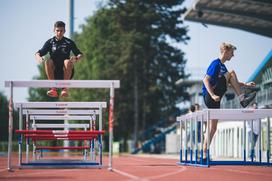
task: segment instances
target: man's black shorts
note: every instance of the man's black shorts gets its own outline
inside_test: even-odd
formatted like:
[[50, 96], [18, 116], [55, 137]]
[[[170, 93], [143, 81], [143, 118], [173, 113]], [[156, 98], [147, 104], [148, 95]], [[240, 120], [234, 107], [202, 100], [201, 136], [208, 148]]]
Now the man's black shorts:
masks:
[[221, 99], [227, 90], [227, 86], [225, 77], [223, 75], [218, 81], [216, 85], [215, 86], [214, 90], [214, 94], [220, 97], [220, 101], [217, 102], [212, 99], [209, 93], [208, 92], [205, 96], [204, 94], [204, 99], [205, 105], [208, 107], [206, 108], [219, 109], [220, 107], [220, 105]]
[[[53, 59], [54, 67], [55, 67], [54, 72], [54, 76], [55, 80], [64, 80], [64, 62], [62, 63], [56, 63]], [[74, 69], [73, 67], [72, 72], [70, 79], [72, 79], [74, 74]]]

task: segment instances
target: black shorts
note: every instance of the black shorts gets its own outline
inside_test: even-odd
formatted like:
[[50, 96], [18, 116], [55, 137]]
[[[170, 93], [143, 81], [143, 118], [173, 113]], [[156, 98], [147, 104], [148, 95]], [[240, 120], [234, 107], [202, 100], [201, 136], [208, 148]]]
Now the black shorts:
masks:
[[225, 77], [223, 75], [218, 81], [216, 85], [215, 86], [214, 90], [214, 94], [220, 97], [220, 101], [217, 102], [212, 99], [209, 93], [208, 93], [204, 96], [204, 100], [205, 104], [207, 107], [208, 108], [219, 109], [220, 107], [220, 105], [221, 99], [227, 90], [227, 86]]
[[[61, 63], [57, 63], [54, 61], [53, 61], [55, 69], [54, 70], [54, 76], [55, 80], [64, 80], [64, 61], [61, 65]], [[70, 79], [72, 79], [74, 75], [74, 69], [73, 67], [72, 72]]]

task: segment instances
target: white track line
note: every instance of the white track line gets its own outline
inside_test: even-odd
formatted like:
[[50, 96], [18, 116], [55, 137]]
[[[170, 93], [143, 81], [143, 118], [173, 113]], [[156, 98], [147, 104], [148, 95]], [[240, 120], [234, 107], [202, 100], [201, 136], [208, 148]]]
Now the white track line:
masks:
[[114, 173], [115, 172], [119, 174], [129, 178], [133, 180], [141, 180], [141, 178], [137, 176], [133, 175], [123, 171], [115, 169], [112, 169]]
[[188, 168], [181, 166], [179, 166], [179, 170], [168, 173], [163, 174], [155, 176], [149, 177], [147, 177], [147, 179], [151, 179], [151, 180], [155, 179], [159, 179], [165, 177], [177, 174], [186, 170]]
[[227, 169], [219, 168], [221, 169], [217, 168], [209, 168], [215, 170], [226, 171], [236, 173], [247, 174], [252, 175], [265, 176], [272, 177], [272, 174], [260, 173], [259, 173], [255, 171], [248, 171], [233, 169]]
[[[11, 175], [3, 176], [3, 178], [7, 178], [8, 179], [10, 177], [17, 177], [26, 176], [37, 175], [47, 173], [47, 171], [43, 171], [45, 172], [36, 172], [32, 173], [34, 172], [30, 173], [22, 173], [16, 174], [16, 173]], [[53, 174], [61, 172], [66, 172], [70, 171], [68, 172], [72, 171], [68, 169], [69, 170], [62, 170], [50, 171], [50, 175], [52, 172]]]
[[[177, 174], [186, 170], [187, 168], [183, 166], [178, 166], [178, 170], [168, 173], [161, 174], [159, 175], [147, 177], [141, 177], [134, 175], [131, 174], [127, 172], [116, 169], [113, 169], [113, 171], [119, 174], [129, 178], [129, 179], [134, 180], [139, 180], [143, 181], [154, 180], [169, 176]], [[141, 160], [136, 160], [139, 161], [143, 161]]]

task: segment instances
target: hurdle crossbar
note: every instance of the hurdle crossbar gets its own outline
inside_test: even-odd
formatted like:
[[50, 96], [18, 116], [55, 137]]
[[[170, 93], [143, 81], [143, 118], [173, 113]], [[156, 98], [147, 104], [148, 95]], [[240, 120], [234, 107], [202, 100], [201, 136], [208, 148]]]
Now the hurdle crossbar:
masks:
[[120, 88], [120, 81], [118, 80], [32, 80], [30, 81], [5, 81], [5, 87], [24, 87], [43, 88], [49, 88], [53, 87], [60, 88], [66, 87], [67, 88], [110, 88], [112, 85], [114, 89], [115, 88]]
[[29, 115], [67, 115], [65, 114], [70, 115], [99, 115], [101, 111], [99, 110], [81, 110], [61, 109], [56, 109], [52, 110], [48, 109], [24, 109], [23, 112], [24, 115], [28, 114]]
[[[12, 170], [11, 160], [12, 148], [12, 143], [13, 121], [13, 88], [16, 87], [22, 87], [45, 88], [49, 88], [53, 87], [60, 88], [66, 87], [67, 88], [103, 88], [110, 89], [110, 93], [109, 116], [109, 170], [112, 170], [112, 156], [113, 152], [112, 151], [113, 140], [114, 106], [114, 89], [120, 88], [120, 81], [118, 80], [42, 80], [22, 81], [18, 81], [8, 80], [10, 81], [5, 81], [5, 87], [9, 87], [10, 88], [9, 111], [9, 123], [8, 150], [8, 155], [7, 164], [8, 170]], [[21, 108], [20, 110], [20, 120], [22, 119]], [[22, 129], [22, 125], [19, 124], [19, 129]], [[21, 107], [22, 108], [22, 105], [18, 105]], [[99, 127], [101, 126], [103, 125], [99, 125]]]
[[32, 128], [89, 128], [90, 125], [88, 124], [32, 124]]
[[15, 107], [18, 108], [22, 107], [23, 108], [99, 108], [100, 104], [102, 107], [103, 108], [107, 108], [107, 103], [105, 102], [26, 102], [24, 103], [15, 103]]
[[33, 115], [29, 117], [31, 118], [29, 119], [36, 120], [90, 120], [94, 118], [91, 116], [73, 116], [69, 115], [61, 116], [54, 116], [38, 115]]
[[53, 146], [55, 147], [51, 146], [36, 146], [36, 150], [46, 149], [51, 150], [61, 150], [65, 149], [70, 150], [79, 150], [88, 149], [91, 147], [87, 146], [71, 146], [67, 147], [63, 146]]
[[101, 131], [95, 130], [86, 131], [82, 130], [16, 130], [15, 132], [19, 134], [87, 134], [85, 135], [91, 134], [95, 134], [93, 135], [99, 134], [103, 134], [106, 132], [102, 130]]

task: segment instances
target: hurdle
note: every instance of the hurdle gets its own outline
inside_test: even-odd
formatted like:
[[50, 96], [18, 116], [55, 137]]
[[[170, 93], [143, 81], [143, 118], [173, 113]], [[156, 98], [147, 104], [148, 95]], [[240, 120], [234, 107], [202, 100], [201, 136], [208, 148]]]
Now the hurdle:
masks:
[[[182, 116], [177, 117], [176, 119], [180, 124], [180, 133], [181, 131], [180, 140], [180, 158], [177, 164], [182, 165], [187, 165], [204, 167], [208, 167], [212, 165], [242, 165], [271, 166], [272, 164], [270, 161], [270, 119], [272, 116], [272, 109], [204, 109], [204, 110], [186, 114]], [[210, 160], [210, 140], [209, 136], [210, 130], [211, 120], [228, 121], [243, 121], [243, 160]], [[266, 159], [264, 163], [261, 154], [261, 150], [259, 152], [259, 161], [254, 161], [252, 156], [250, 162], [246, 158], [246, 121], [251, 120], [260, 120], [262, 119], [267, 119], [267, 125], [266, 130], [267, 136], [266, 140], [267, 142]], [[207, 160], [205, 163], [203, 160], [203, 127], [205, 121], [207, 125], [206, 131], [208, 136], [207, 137], [208, 142], [207, 147], [206, 156], [207, 154]], [[200, 121], [201, 125], [200, 130], [201, 137], [200, 142], [200, 158], [198, 155], [198, 149], [197, 142], [198, 144], [197, 135], [197, 121]], [[192, 129], [191, 123], [194, 123], [195, 127], [195, 145], [193, 145], [192, 136]], [[187, 138], [188, 128], [187, 124], [190, 123], [190, 136], [189, 145], [188, 147]], [[183, 128], [185, 124], [185, 139], [183, 142]], [[193, 146], [195, 151], [194, 153], [195, 157], [193, 157]], [[261, 139], [261, 134], [259, 137], [259, 142]], [[251, 152], [253, 152], [253, 147], [251, 147]], [[259, 149], [262, 149], [260, 144]], [[187, 158], [189, 154], [189, 159]]]
[[[69, 115], [69, 118], [65, 117], [56, 117], [48, 116], [41, 118], [48, 120], [68, 120], [75, 119], [86, 120], [93, 119], [89, 121], [91, 121], [96, 121], [95, 115], [99, 115], [99, 130], [103, 129], [102, 128], [102, 108], [106, 108], [106, 102], [78, 102], [80, 103], [74, 102], [27, 102], [23, 103], [15, 103], [15, 107], [19, 109], [19, 112], [26, 116], [26, 128], [28, 131], [28, 122], [29, 114], [33, 116], [31, 118], [33, 121], [35, 118], [33, 115], [60, 115], [64, 116], [65, 115]], [[88, 124], [32, 124], [32, 129], [43, 128], [84, 128], [85, 130], [90, 127]], [[102, 135], [99, 135], [99, 140], [101, 147], [99, 150], [100, 156], [100, 166], [102, 165]], [[29, 150], [29, 144], [27, 139], [26, 150], [26, 161], [28, 164], [29, 156], [28, 157]], [[91, 160], [95, 160], [94, 144], [90, 151], [90, 155], [93, 155]], [[92, 118], [86, 117], [85, 118], [81, 117], [72, 117], [72, 115], [93, 115]], [[64, 138], [59, 138], [58, 136], [58, 140], [62, 139], [63, 140], [67, 140], [71, 139], [76, 140], [80, 140], [74, 137]], [[35, 139], [40, 138], [42, 140], [49, 140], [49, 137], [42, 138], [37, 135]], [[19, 125], [21, 125], [23, 120], [19, 119]], [[21, 164], [21, 160], [20, 155], [19, 158], [19, 167]], [[19, 143], [19, 155], [21, 154], [20, 150], [21, 146]], [[40, 109], [42, 108], [56, 108], [54, 109]], [[84, 155], [86, 161], [86, 155], [87, 153], [86, 150]], [[42, 153], [42, 149], [40, 146], [39, 149]], [[33, 151], [34, 158], [36, 151]], [[55, 140], [52, 136], [50, 140]], [[64, 149], [68, 149], [69, 148], [61, 147]], [[35, 138], [31, 137], [33, 141], [34, 139]], [[75, 107], [77, 109], [71, 109]], [[90, 125], [94, 124], [90, 122]], [[57, 150], [55, 149], [49, 149], [52, 150]], [[87, 108], [89, 109], [82, 109]], [[85, 137], [80, 137], [83, 138]]]
[[[44, 88], [49, 88], [53, 87], [60, 88], [66, 87], [67, 88], [94, 88], [109, 89], [110, 94], [109, 107], [109, 162], [108, 169], [112, 171], [112, 156], [113, 134], [114, 112], [114, 90], [118, 88], [120, 88], [120, 81], [118, 80], [42, 80], [22, 81], [18, 81], [8, 80], [10, 81], [5, 81], [5, 87], [9, 87], [10, 89], [9, 108], [9, 126], [8, 130], [9, 134], [8, 140], [8, 157], [7, 164], [8, 170], [12, 170], [11, 160], [12, 154], [11, 156], [12, 150], [12, 142], [13, 120], [13, 89], [17, 87], [21, 87]], [[19, 125], [20, 130], [22, 127], [22, 125]]]
[[[42, 149], [58, 150], [63, 149], [84, 150], [84, 160], [87, 160], [87, 152], [86, 147], [48, 147], [36, 146], [35, 142], [42, 140], [90, 140], [90, 157], [92, 162], [84, 162], [85, 167], [89, 166], [92, 167], [96, 166], [98, 167], [102, 167], [102, 134], [104, 134], [104, 131], [102, 131], [102, 108], [107, 108], [106, 102], [38, 102], [26, 102], [24, 103], [16, 103], [14, 107], [19, 108], [19, 112], [26, 116], [26, 130], [16, 130], [16, 133], [23, 134], [27, 138], [26, 151], [26, 163], [22, 163], [22, 154], [21, 150], [22, 144], [22, 137], [19, 138], [19, 168], [27, 168], [32, 167], [34, 163], [30, 163], [28, 158], [29, 146], [29, 139], [32, 139], [33, 143], [33, 161], [37, 160], [36, 159], [36, 151], [39, 149], [42, 157]], [[35, 124], [35, 120], [90, 120], [90, 124]], [[38, 128], [84, 128], [85, 131], [68, 131], [36, 130]], [[94, 138], [98, 137], [99, 147], [99, 162], [95, 164], [95, 157]], [[95, 122], [96, 118], [95, 115], [99, 115], [99, 131], [93, 131], [93, 125], [95, 128]], [[56, 166], [55, 163], [49, 162], [44, 162], [39, 164], [39, 166], [52, 166]], [[28, 130], [28, 118], [33, 121], [32, 127], [34, 130]], [[57, 166], [67, 166], [67, 161], [63, 160], [63, 164], [59, 163]], [[86, 128], [91, 128], [92, 132], [88, 132]], [[19, 125], [22, 125], [22, 119], [19, 120]], [[72, 167], [75, 162], [74, 162], [68, 166]], [[77, 166], [82, 166], [79, 161]], [[51, 108], [49, 109], [40, 109], [42, 108]], [[96, 110], [91, 110], [90, 108], [94, 109]], [[37, 164], [35, 162], [35, 167]], [[75, 108], [77, 109], [70, 109]]]

